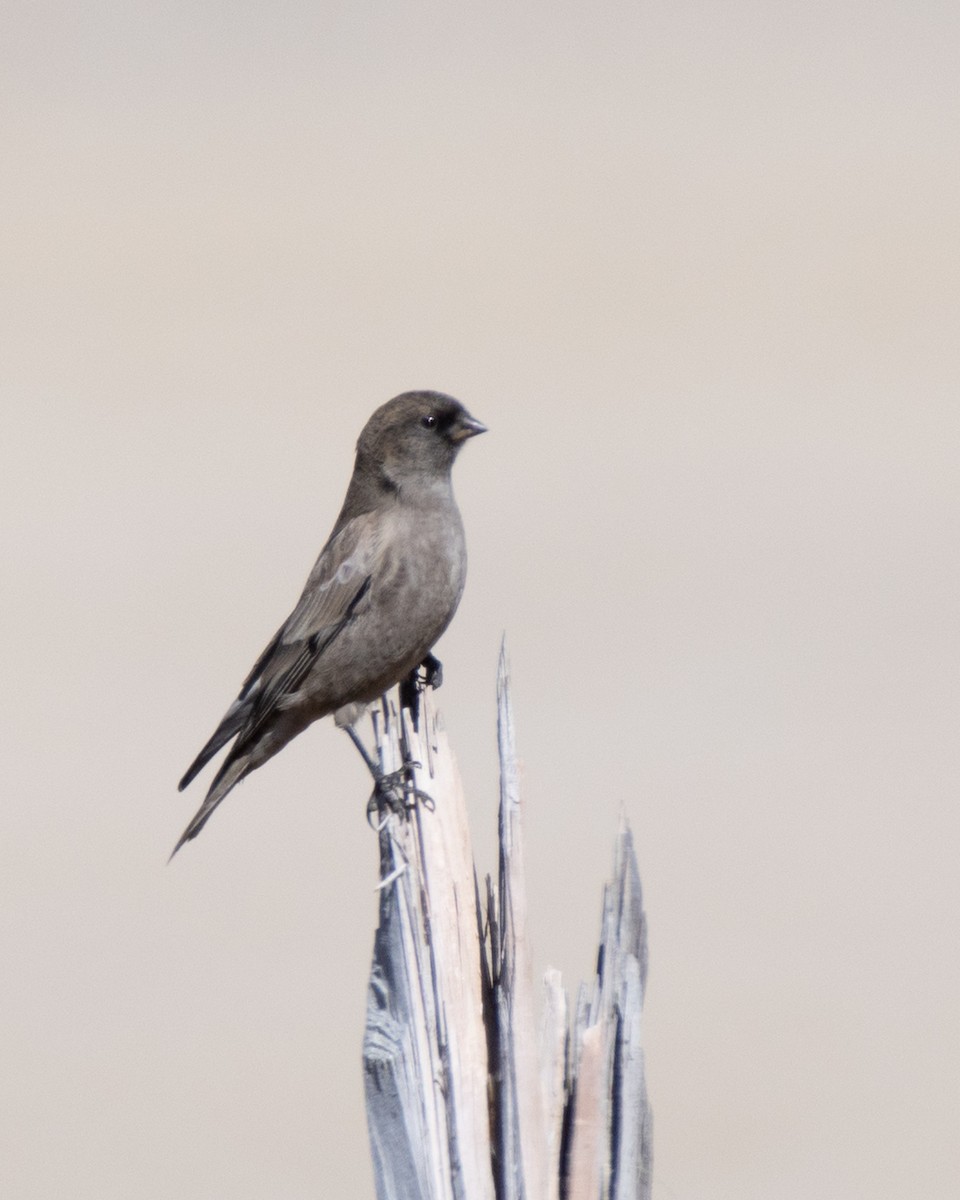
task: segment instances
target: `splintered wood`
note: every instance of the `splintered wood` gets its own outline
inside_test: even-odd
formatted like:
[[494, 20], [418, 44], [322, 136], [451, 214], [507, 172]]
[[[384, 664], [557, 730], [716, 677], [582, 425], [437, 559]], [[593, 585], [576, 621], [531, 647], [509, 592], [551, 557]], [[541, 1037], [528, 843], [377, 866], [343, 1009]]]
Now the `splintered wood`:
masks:
[[555, 971], [535, 990], [526, 932], [527, 890], [522, 851], [522, 817], [506, 657], [501, 650], [498, 684], [498, 734], [501, 776], [499, 877], [496, 888], [488, 877], [482, 901], [475, 878], [463, 792], [453, 755], [428, 691], [423, 694], [418, 729], [406, 710], [381, 709], [374, 722], [378, 753], [385, 773], [408, 763], [419, 798], [404, 812], [382, 814], [380, 911], [368, 995], [364, 1063], [368, 1121], [378, 1200], [650, 1200], [651, 1116], [644, 1081], [641, 1022], [646, 970], [646, 928], [632, 836], [624, 823], [617, 837], [614, 878], [605, 886], [597, 976], [589, 985], [582, 985], [570, 1030], [567, 998]]
[[474, 878], [463, 794], [454, 759], [426, 693], [418, 733], [404, 709], [402, 731], [392, 711], [378, 728], [378, 747], [385, 772], [401, 767], [403, 746], [414, 767], [416, 787], [426, 795], [404, 814], [384, 816], [380, 835], [381, 879], [390, 880], [380, 891], [380, 913], [369, 989], [364, 1051], [366, 1101], [378, 1197], [404, 1200], [463, 1197], [493, 1200], [485, 1022], [479, 965], [481, 957]]

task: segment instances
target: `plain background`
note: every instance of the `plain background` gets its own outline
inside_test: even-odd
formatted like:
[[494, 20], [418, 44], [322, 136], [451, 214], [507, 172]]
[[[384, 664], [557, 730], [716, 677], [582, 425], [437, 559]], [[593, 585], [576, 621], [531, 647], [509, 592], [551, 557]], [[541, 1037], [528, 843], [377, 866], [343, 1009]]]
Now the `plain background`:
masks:
[[439, 650], [447, 675], [439, 699], [467, 784], [480, 869], [492, 869], [495, 820], [494, 680], [500, 632], [508, 631], [524, 779], [537, 966], [559, 965], [571, 987], [592, 970], [601, 892], [621, 808], [635, 830], [652, 936], [646, 1034], [659, 1200], [954, 1199], [960, 1187], [958, 704], [960, 13], [955, 2], [404, 5], [382, 3], [11, 3], [2, 30], [2, 713], [0, 837], [0, 1194], [19, 1200], [250, 1200], [373, 1195], [361, 1093], [361, 1026], [375, 912], [376, 844], [363, 819], [369, 784], [353, 748], [328, 722], [314, 727], [233, 795], [198, 841], [164, 865], [208, 778], [179, 798], [174, 786], [297, 595], [342, 499], [358, 431], [374, 407], [410, 386], [448, 389], [489, 425], [455, 470], [472, 559], [465, 600]]

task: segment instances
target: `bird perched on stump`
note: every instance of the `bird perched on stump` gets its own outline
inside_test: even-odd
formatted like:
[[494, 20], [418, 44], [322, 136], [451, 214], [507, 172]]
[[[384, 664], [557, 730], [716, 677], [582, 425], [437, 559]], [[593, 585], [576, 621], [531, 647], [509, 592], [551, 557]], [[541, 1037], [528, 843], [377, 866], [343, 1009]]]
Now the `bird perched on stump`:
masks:
[[367, 704], [423, 666], [428, 683], [439, 684], [441, 666], [430, 651], [453, 617], [465, 586], [466, 554], [463, 524], [452, 492], [451, 469], [462, 444], [486, 429], [454, 398], [435, 391], [414, 391], [396, 397], [375, 411], [358, 438], [354, 470], [340, 514], [309, 576], [298, 603], [254, 665], [230, 708], [179, 784], [182, 791], [221, 748], [234, 740], [201, 805], [172, 853], [198, 834], [216, 808], [243, 777], [262, 765], [314, 721], [330, 713], [348, 730], [380, 785], [379, 769], [364, 749], [353, 727]]

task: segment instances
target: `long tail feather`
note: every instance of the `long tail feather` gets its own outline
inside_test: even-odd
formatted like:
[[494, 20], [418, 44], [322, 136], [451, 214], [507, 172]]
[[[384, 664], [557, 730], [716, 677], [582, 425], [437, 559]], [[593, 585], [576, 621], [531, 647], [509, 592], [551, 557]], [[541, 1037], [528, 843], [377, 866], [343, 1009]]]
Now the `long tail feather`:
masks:
[[185, 843], [198, 835], [212, 814], [233, 788], [251, 769], [250, 754], [242, 754], [237, 759], [227, 758], [214, 780], [203, 803], [184, 831], [170, 855], [170, 861]]
[[241, 730], [249, 715], [252, 706], [249, 701], [237, 700], [230, 708], [213, 734], [192, 763], [178, 785], [178, 791], [184, 790], [217, 752]]

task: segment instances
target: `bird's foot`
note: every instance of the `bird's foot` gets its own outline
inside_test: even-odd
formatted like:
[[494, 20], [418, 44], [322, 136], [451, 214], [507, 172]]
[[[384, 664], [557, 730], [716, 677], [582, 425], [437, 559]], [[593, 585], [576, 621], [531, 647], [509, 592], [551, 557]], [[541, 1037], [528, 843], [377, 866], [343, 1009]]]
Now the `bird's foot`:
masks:
[[385, 772], [367, 750], [354, 726], [349, 724], [344, 727], [363, 759], [374, 781], [374, 789], [367, 805], [367, 820], [374, 828], [381, 829], [390, 813], [402, 816], [421, 804], [429, 811], [433, 811], [435, 805], [432, 797], [415, 786], [415, 771], [422, 766], [419, 762], [406, 757], [408, 752], [405, 745], [403, 750], [404, 762], [400, 769], [392, 772]]
[[414, 728], [419, 729], [420, 694], [427, 688], [437, 689], [441, 686], [443, 678], [442, 663], [433, 654], [429, 654], [400, 684], [400, 707], [410, 710], [413, 720]]
[[435, 690], [439, 688], [442, 684], [443, 678], [443, 672], [442, 663], [432, 654], [428, 654], [420, 665], [424, 673], [422, 684], [422, 688], [430, 687]]
[[367, 820], [374, 828], [381, 828], [386, 815], [393, 814], [401, 817], [416, 808], [417, 804], [421, 804], [429, 811], [433, 811], [434, 801], [430, 795], [415, 786], [414, 769], [420, 766], [418, 762], [410, 761], [397, 771], [378, 774], [375, 778], [375, 785], [367, 806]]

